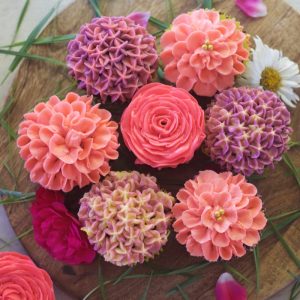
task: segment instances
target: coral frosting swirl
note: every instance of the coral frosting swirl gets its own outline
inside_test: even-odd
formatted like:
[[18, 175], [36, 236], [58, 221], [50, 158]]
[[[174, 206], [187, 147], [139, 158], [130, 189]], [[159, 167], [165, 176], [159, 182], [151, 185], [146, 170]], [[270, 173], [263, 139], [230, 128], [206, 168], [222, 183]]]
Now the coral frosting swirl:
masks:
[[204, 128], [204, 112], [193, 97], [185, 90], [158, 83], [153, 83], [145, 86], [136, 93], [132, 101], [122, 115], [121, 124], [121, 129], [125, 144], [137, 157], [136, 164], [147, 164], [155, 168], [171, 167], [175, 168], [180, 164], [185, 163], [191, 160], [195, 151], [201, 144], [205, 137]]
[[275, 93], [259, 89], [243, 88], [234, 88], [221, 92], [215, 98], [215, 103], [207, 109], [206, 132], [207, 136], [206, 143], [207, 149], [212, 159], [222, 166], [224, 169], [229, 170], [249, 176], [255, 172], [261, 174], [266, 166], [273, 166], [275, 162], [281, 160], [283, 154], [288, 148], [288, 144], [292, 130], [290, 126], [291, 121], [289, 112], [285, 106]]
[[101, 182], [92, 186], [91, 191], [85, 194], [81, 200], [81, 204], [78, 216], [83, 225], [83, 229], [87, 234], [90, 242], [99, 253], [107, 261], [119, 266], [128, 265], [133, 265], [137, 263], [142, 263], [153, 257], [161, 250], [162, 246], [166, 244], [168, 236], [168, 230], [174, 198], [169, 194], [160, 190], [156, 182], [156, 178], [136, 172], [124, 172], [112, 172]]
[[55, 300], [53, 285], [50, 277], [46, 271], [37, 267], [30, 258], [21, 254], [13, 252], [2, 252], [0, 255], [0, 299], [7, 300]]
[[176, 85], [189, 91], [192, 90], [197, 94], [203, 96], [212, 96], [217, 92], [233, 86], [235, 75], [242, 74], [245, 70], [244, 61], [248, 59], [249, 53], [247, 46], [247, 35], [242, 32], [242, 27], [233, 19], [228, 18], [216, 11], [200, 9], [187, 13], [179, 15], [172, 23], [171, 28], [164, 33], [161, 38], [162, 51], [160, 57], [165, 67], [165, 78]]
[[219, 257], [225, 260], [230, 260], [233, 256], [242, 257], [246, 252], [244, 245], [251, 247], [256, 245], [260, 239], [259, 230], [262, 230], [266, 224], [266, 219], [262, 210], [262, 201], [257, 195], [257, 190], [255, 186], [246, 182], [245, 176], [239, 175], [234, 176], [231, 172], [221, 173], [219, 174], [213, 171], [201, 171], [194, 179], [187, 181], [182, 189], [178, 192], [177, 196], [179, 203], [175, 204], [172, 211], [176, 220], [173, 224], [173, 228], [177, 233], [176, 238], [180, 244], [186, 245], [187, 251], [193, 256], [203, 257], [209, 261], [217, 261]]
[[20, 149], [20, 155], [25, 161], [25, 167], [30, 173], [31, 181], [38, 183], [47, 189], [69, 191], [75, 186], [83, 187], [91, 182], [98, 182], [101, 175], [105, 175], [110, 171], [109, 160], [118, 158], [117, 123], [111, 121], [111, 113], [104, 109], [99, 109], [98, 105], [92, 106], [92, 97], [80, 96], [74, 93], [69, 93], [64, 100], [60, 101], [57, 96], [52, 96], [48, 102], [36, 105], [33, 112], [30, 112], [24, 115], [24, 120], [20, 123], [19, 127], [17, 144]]
[[123, 102], [131, 98], [137, 89], [151, 81], [153, 75], [157, 69], [158, 61], [158, 56], [155, 46], [155, 38], [147, 32], [145, 28], [135, 22], [129, 17], [105, 17], [95, 18], [89, 23], [83, 25], [73, 41], [69, 41], [68, 48], [67, 64], [70, 69], [70, 73], [75, 79], [79, 81], [79, 87], [86, 89], [88, 94], [99, 95], [103, 103], [109, 98], [114, 102], [118, 100]]

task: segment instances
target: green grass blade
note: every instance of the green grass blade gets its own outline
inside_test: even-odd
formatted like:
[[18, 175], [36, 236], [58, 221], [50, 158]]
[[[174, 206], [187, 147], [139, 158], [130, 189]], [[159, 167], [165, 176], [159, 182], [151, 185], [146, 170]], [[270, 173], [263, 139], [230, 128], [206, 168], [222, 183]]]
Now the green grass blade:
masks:
[[160, 29], [166, 30], [170, 25], [161, 21], [154, 17], [150, 16], [149, 21], [151, 23]]
[[172, 0], [164, 0], [166, 1], [166, 5], [169, 13], [169, 17], [170, 23], [174, 18], [174, 12], [172, 2]]
[[273, 221], [284, 218], [295, 215], [296, 214], [300, 214], [300, 210], [295, 210], [281, 214], [271, 217], [268, 217], [268, 220]]
[[118, 277], [113, 283], [113, 285], [115, 285], [122, 281], [128, 274], [132, 272], [133, 268], [134, 267], [131, 267], [129, 268]]
[[7, 163], [6, 161], [3, 163], [4, 167], [10, 176], [11, 178], [14, 182], [16, 181], [16, 177], [14, 173]]
[[153, 272], [152, 270], [146, 287], [146, 288], [140, 300], [147, 300], [147, 297], [149, 289], [151, 284], [153, 273]]
[[259, 251], [258, 244], [253, 250], [254, 259], [256, 271], [256, 291], [259, 292], [260, 288], [260, 260]]
[[98, 2], [98, 0], [89, 0], [89, 2], [93, 9], [95, 13], [96, 17], [101, 17], [101, 14]]
[[12, 240], [8, 242], [5, 242], [5, 245], [1, 246], [0, 249], [1, 250], [9, 246], [16, 241], [21, 239], [26, 236], [32, 232], [33, 232], [33, 227], [31, 227], [25, 231]]
[[0, 198], [9, 196], [10, 197], [15, 197], [17, 198], [22, 196], [23, 194], [21, 192], [8, 190], [6, 189], [0, 189]]
[[0, 112], [0, 119], [2, 119], [9, 110], [10, 112], [10, 110], [12, 107], [14, 103], [14, 98], [10, 96], [9, 96], [8, 100], [5, 103], [1, 111]]
[[300, 268], [300, 261], [299, 259], [291, 248], [286, 241], [279, 232], [278, 230], [270, 220], [269, 222], [275, 234], [285, 250], [290, 257], [298, 268]]
[[[183, 289], [187, 287], [195, 282], [201, 278], [201, 275], [199, 274], [197, 275], [195, 275], [180, 283], [179, 286]], [[169, 290], [166, 294], [167, 297], [171, 296], [177, 293], [178, 293], [178, 287], [177, 287], [178, 285], [175, 286], [175, 287]]]
[[292, 148], [296, 146], [300, 146], [300, 141], [290, 141], [288, 144], [289, 148]]
[[5, 130], [10, 138], [10, 140], [16, 140], [17, 138], [17, 134], [13, 128], [3, 119], [0, 119], [0, 123], [1, 127]]
[[60, 61], [53, 58], [40, 56], [38, 55], [30, 54], [23, 52], [19, 52], [8, 50], [0, 49], [0, 54], [4, 54], [11, 55], [18, 57], [31, 59], [36, 60], [38, 60], [53, 64], [66, 67], [66, 65], [65, 63]]
[[243, 280], [249, 283], [250, 283], [250, 280], [241, 273], [236, 269], [228, 264], [225, 264], [225, 269], [230, 273], [236, 277], [237, 277], [241, 280]]
[[291, 291], [290, 295], [289, 300], [296, 300], [298, 295], [300, 294], [300, 282], [298, 278], [296, 278], [295, 283], [292, 288]]
[[212, 9], [213, 5], [213, 1], [211, 0], [203, 0], [203, 8], [208, 9]]
[[299, 186], [300, 186], [300, 175], [297, 169], [294, 165], [287, 153], [283, 154], [283, 160], [285, 163], [287, 165], [294, 176]]
[[15, 31], [14, 32], [13, 38], [11, 43], [13, 44], [14, 43], [20, 28], [26, 13], [30, 2], [30, 0], [25, 0], [25, 2], [20, 14], [16, 27]]
[[107, 299], [106, 294], [105, 287], [105, 283], [103, 274], [100, 262], [99, 263], [98, 276], [100, 291], [101, 298], [102, 300], [106, 300]]
[[184, 300], [189, 300], [189, 298], [185, 291], [184, 290], [180, 285], [176, 285], [177, 288], [180, 294]]

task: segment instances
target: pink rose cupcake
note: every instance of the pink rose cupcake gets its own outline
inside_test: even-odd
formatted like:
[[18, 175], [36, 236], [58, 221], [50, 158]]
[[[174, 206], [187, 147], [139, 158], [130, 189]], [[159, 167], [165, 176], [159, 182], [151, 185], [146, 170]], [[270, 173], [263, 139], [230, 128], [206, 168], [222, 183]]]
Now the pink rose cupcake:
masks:
[[204, 128], [204, 113], [194, 97], [184, 90], [159, 83], [153, 83], [145, 86], [136, 93], [132, 101], [124, 112], [121, 119], [121, 129], [126, 146], [137, 156], [136, 163], [149, 165], [154, 168], [176, 167], [180, 164], [186, 163], [192, 159], [194, 152], [198, 149], [205, 137]]
[[265, 227], [267, 221], [262, 209], [262, 201], [257, 195], [257, 190], [255, 186], [247, 182], [243, 175], [238, 175], [234, 176], [231, 172], [219, 173], [207, 170], [199, 172], [194, 180], [188, 180], [182, 189], [178, 192], [177, 197], [179, 203], [175, 204], [172, 211], [176, 220], [173, 224], [173, 228], [177, 233], [176, 237], [179, 243], [186, 246], [187, 250], [192, 256], [203, 257], [209, 261], [216, 261], [220, 258], [226, 260], [230, 260], [233, 256], [242, 257], [246, 252], [245, 246], [252, 247], [256, 245], [260, 239], [259, 231]]
[[249, 58], [249, 51], [247, 45], [247, 35], [242, 31], [243, 29], [235, 19], [230, 19], [216, 11], [200, 9], [187, 13], [182, 14], [175, 18], [170, 28], [162, 36], [160, 42], [162, 47], [162, 51], [160, 57], [165, 67], [165, 78], [179, 87], [188, 91], [192, 90], [197, 94], [201, 96], [212, 96], [217, 92], [233, 86], [235, 76], [244, 72], [245, 68], [244, 62]]

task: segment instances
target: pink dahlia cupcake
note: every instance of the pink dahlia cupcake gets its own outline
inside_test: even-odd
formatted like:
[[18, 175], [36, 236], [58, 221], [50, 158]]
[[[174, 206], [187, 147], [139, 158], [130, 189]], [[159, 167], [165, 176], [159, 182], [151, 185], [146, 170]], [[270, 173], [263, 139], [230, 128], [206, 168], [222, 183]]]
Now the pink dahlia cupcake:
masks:
[[145, 27], [147, 20], [144, 15], [135, 13], [127, 17], [110, 17], [104, 16], [100, 18], [94, 18], [91, 22], [84, 25], [80, 28], [80, 32], [76, 35], [75, 39], [69, 42], [68, 47], [67, 64], [70, 70], [70, 74], [79, 82], [79, 88], [86, 89], [88, 94], [99, 95], [102, 102], [106, 102], [108, 98], [113, 102], [119, 100], [123, 102], [132, 98], [136, 90], [140, 87], [152, 81], [152, 76], [156, 71], [158, 64], [158, 56], [155, 45], [155, 37], [148, 33]]
[[265, 168], [269, 166], [273, 167], [275, 162], [281, 160], [283, 154], [288, 148], [288, 144], [292, 130], [290, 126], [291, 121], [290, 114], [286, 107], [276, 94], [270, 91], [264, 91], [260, 89], [241, 87], [243, 88], [233, 88], [216, 95], [214, 104], [206, 110], [206, 133], [207, 135], [206, 144], [208, 152], [213, 160], [226, 170], [244, 174], [245, 176], [249, 176], [255, 172], [262, 174]]
[[98, 253], [103, 256], [105, 260], [118, 266], [133, 265], [149, 260], [159, 253], [162, 247], [166, 244], [169, 232], [168, 227], [170, 225], [171, 211], [174, 202], [174, 198], [168, 193], [161, 191], [156, 182], [156, 178], [136, 172], [124, 172], [112, 172], [102, 181], [92, 186], [90, 192], [86, 193], [80, 201], [79, 219], [83, 225], [83, 229], [87, 234], [90, 242]]
[[172, 212], [176, 220], [173, 224], [173, 228], [177, 233], [176, 237], [179, 243], [186, 246], [187, 250], [192, 256], [203, 257], [209, 261], [216, 261], [220, 258], [226, 260], [230, 260], [233, 256], [242, 257], [246, 252], [245, 246], [252, 247], [256, 245], [260, 239], [259, 231], [265, 227], [267, 221], [262, 210], [262, 201], [257, 195], [257, 190], [255, 186], [247, 182], [244, 176], [240, 175], [234, 176], [231, 172], [219, 173], [207, 170], [199, 172], [195, 179], [187, 181], [182, 189], [178, 193], [176, 198], [180, 201], [174, 205]]
[[25, 168], [30, 174], [31, 181], [38, 183], [45, 188], [52, 190], [60, 190], [67, 192], [71, 190], [76, 186], [82, 187], [91, 183], [98, 182], [101, 175], [104, 176], [110, 171], [109, 160], [118, 158], [118, 142], [117, 123], [111, 121], [111, 116], [110, 112], [104, 109], [99, 109], [99, 105], [92, 106], [92, 97], [80, 96], [74, 93], [68, 93], [65, 99], [61, 100], [56, 96], [52, 96], [46, 103], [40, 103], [36, 105], [33, 111], [24, 115], [24, 119], [19, 126], [17, 145], [20, 149], [20, 155], [25, 161]]
[[243, 73], [245, 70], [244, 62], [248, 59], [249, 55], [247, 44], [247, 35], [242, 31], [243, 29], [235, 19], [230, 19], [216, 11], [200, 9], [188, 13], [182, 14], [175, 18], [170, 28], [162, 36], [160, 42], [162, 47], [162, 51], [160, 57], [165, 67], [165, 78], [171, 82], [175, 83], [177, 87], [183, 88], [188, 91], [193, 90], [197, 95], [204, 96], [212, 96], [217, 92], [233, 86], [235, 76]]
[[204, 128], [204, 113], [195, 98], [185, 90], [158, 83], [152, 83], [141, 88], [135, 95], [132, 101], [124, 112], [121, 119], [121, 129], [126, 146], [137, 156], [136, 163], [149, 165], [154, 168], [176, 167], [180, 164], [186, 163], [192, 159], [194, 152], [198, 149], [205, 137]]

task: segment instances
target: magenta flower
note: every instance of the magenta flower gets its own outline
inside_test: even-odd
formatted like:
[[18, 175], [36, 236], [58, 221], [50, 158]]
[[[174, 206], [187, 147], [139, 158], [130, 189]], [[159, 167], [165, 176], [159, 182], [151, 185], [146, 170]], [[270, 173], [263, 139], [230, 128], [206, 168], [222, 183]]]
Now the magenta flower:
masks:
[[242, 12], [246, 14], [246, 15], [254, 18], [266, 16], [267, 14], [267, 8], [265, 4], [264, 5], [263, 0], [236, 0], [235, 2], [237, 6], [241, 9]]
[[132, 20], [137, 24], [145, 28], [147, 27], [149, 19], [151, 15], [150, 12], [133, 12], [126, 17]]
[[246, 289], [235, 280], [232, 276], [232, 275], [226, 272], [226, 273], [221, 274], [221, 275], [218, 280], [216, 285], [215, 292], [216, 300], [247, 300], [247, 293]]

